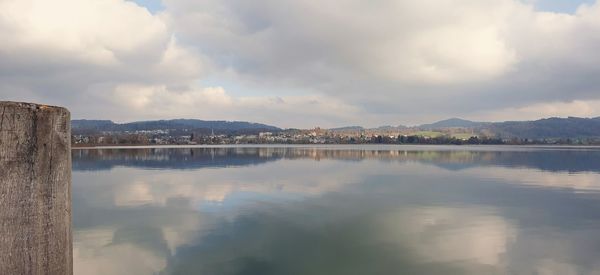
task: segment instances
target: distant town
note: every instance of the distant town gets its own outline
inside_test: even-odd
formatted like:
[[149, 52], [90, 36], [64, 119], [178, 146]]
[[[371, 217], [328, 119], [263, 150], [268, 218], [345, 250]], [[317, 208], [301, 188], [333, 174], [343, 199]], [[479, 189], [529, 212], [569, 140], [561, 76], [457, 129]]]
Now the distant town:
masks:
[[120, 124], [104, 120], [72, 120], [73, 135], [72, 140], [74, 146], [154, 145], [196, 145], [243, 144], [451, 144], [455, 145], [472, 144], [558, 144], [581, 145], [600, 145], [600, 118], [571, 118], [552, 118], [534, 121], [489, 123], [485, 122], [475, 122], [459, 119], [450, 119], [414, 127], [398, 126], [385, 126], [369, 129], [358, 126], [324, 129], [318, 127], [311, 129], [283, 129], [263, 124], [244, 122], [210, 121], [184, 119], [136, 122]]
[[256, 134], [227, 135], [223, 134], [198, 134], [191, 131], [186, 135], [172, 135], [169, 130], [138, 131], [128, 132], [107, 132], [97, 135], [73, 135], [73, 141], [74, 145], [187, 145], [210, 144], [367, 144], [371, 143], [384, 144], [461, 144], [504, 144], [504, 140], [491, 138], [474, 136], [466, 137], [460, 137], [441, 135], [422, 134], [380, 133], [370, 133], [366, 131], [351, 133], [342, 133], [317, 128], [308, 130], [287, 130], [279, 132], [260, 132]]

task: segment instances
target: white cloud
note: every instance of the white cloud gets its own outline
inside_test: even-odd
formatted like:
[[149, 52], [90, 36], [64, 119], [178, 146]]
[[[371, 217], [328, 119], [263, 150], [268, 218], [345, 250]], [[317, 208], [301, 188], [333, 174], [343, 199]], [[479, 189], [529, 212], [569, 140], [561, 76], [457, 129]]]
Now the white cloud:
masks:
[[[170, 20], [181, 34], [199, 42], [197, 46], [219, 58], [226, 56], [234, 60], [229, 64], [249, 73], [268, 73], [276, 77], [282, 76], [294, 78], [310, 75], [314, 73], [336, 74], [336, 70], [356, 75], [366, 74], [379, 80], [399, 80], [411, 83], [450, 82], [472, 81], [492, 77], [507, 71], [516, 61], [515, 53], [506, 42], [504, 20], [522, 5], [510, 1], [462, 1], [421, 1], [417, 3], [405, 1], [383, 1], [373, 2], [351, 1], [337, 1], [324, 3], [320, 1], [276, 1], [262, 0], [249, 4], [234, 0], [222, 1], [198, 1], [172, 0], [166, 2]], [[490, 9], [489, 5], [494, 5], [497, 9]]]
[[[179, 44], [173, 33], [163, 20], [131, 2], [118, 0], [89, 0], [83, 1], [65, 0], [49, 1], [29, 0], [19, 1], [1, 0], [0, 5], [0, 29], [3, 41], [0, 45], [0, 78], [3, 82], [0, 92], [6, 99], [21, 100], [38, 100], [73, 107], [81, 104], [92, 105], [85, 100], [107, 91], [95, 87], [116, 85], [122, 83], [161, 83], [165, 85], [180, 85], [196, 78], [203, 68], [201, 62], [202, 58]], [[25, 90], [18, 93], [14, 90]]]
[[[0, 1], [0, 20], [4, 38], [1, 48], [5, 54], [13, 53], [18, 54], [29, 52], [41, 55], [49, 59], [61, 55], [71, 61], [109, 66], [114, 66], [127, 61], [134, 61], [151, 63], [162, 57], [155, 52], [162, 52], [167, 45], [170, 37], [166, 26], [162, 21], [131, 2], [112, 0], [102, 1], [98, 0], [78, 1], [74, 0], [42, 1], [37, 0], [9, 1]], [[47, 60], [40, 60], [42, 64]]]

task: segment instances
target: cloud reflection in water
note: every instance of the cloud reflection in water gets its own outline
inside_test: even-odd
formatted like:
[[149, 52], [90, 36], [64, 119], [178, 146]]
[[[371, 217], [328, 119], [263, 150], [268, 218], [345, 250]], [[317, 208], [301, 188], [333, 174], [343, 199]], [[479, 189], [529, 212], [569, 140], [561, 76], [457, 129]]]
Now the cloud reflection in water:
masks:
[[535, 150], [444, 150], [419, 149], [383, 150], [372, 147], [358, 150], [340, 150], [305, 148], [234, 148], [74, 150], [74, 253], [76, 274], [393, 274], [397, 273], [422, 274], [591, 274], [600, 267], [597, 263], [600, 231], [600, 205], [596, 191], [600, 189], [600, 153], [595, 151]]

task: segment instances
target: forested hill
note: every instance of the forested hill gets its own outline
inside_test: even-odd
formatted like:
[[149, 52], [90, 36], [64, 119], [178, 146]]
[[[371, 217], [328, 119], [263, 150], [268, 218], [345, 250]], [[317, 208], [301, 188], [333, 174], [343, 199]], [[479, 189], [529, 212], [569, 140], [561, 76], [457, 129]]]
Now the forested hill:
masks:
[[421, 125], [416, 127], [417, 129], [428, 130], [440, 130], [454, 128], [472, 129], [476, 133], [481, 135], [504, 138], [543, 139], [594, 138], [600, 138], [600, 117], [592, 118], [584, 118], [574, 117], [560, 118], [555, 117], [531, 121], [482, 122], [476, 122], [459, 119], [451, 119], [429, 124]]
[[218, 134], [245, 133], [252, 134], [266, 131], [277, 132], [282, 130], [277, 127], [264, 124], [239, 121], [211, 121], [192, 119], [174, 119], [172, 120], [166, 120], [144, 121], [125, 123], [115, 123], [109, 120], [72, 120], [72, 130], [74, 134], [109, 131], [122, 132], [165, 130], [191, 130], [210, 133], [211, 132]]
[[531, 121], [511, 121], [485, 124], [480, 126], [483, 130], [487, 130], [495, 135], [506, 138], [526, 138], [533, 139], [556, 138], [595, 138], [600, 137], [600, 117], [592, 118], [587, 118], [570, 117], [566, 118], [550, 118]]

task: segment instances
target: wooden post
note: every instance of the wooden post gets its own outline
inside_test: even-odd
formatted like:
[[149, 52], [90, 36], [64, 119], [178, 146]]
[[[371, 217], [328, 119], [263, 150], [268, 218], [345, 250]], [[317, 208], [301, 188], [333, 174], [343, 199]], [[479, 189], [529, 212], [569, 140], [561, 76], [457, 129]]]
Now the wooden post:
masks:
[[72, 275], [71, 201], [70, 112], [64, 108], [26, 103], [6, 102], [0, 101], [0, 274], [27, 274]]

